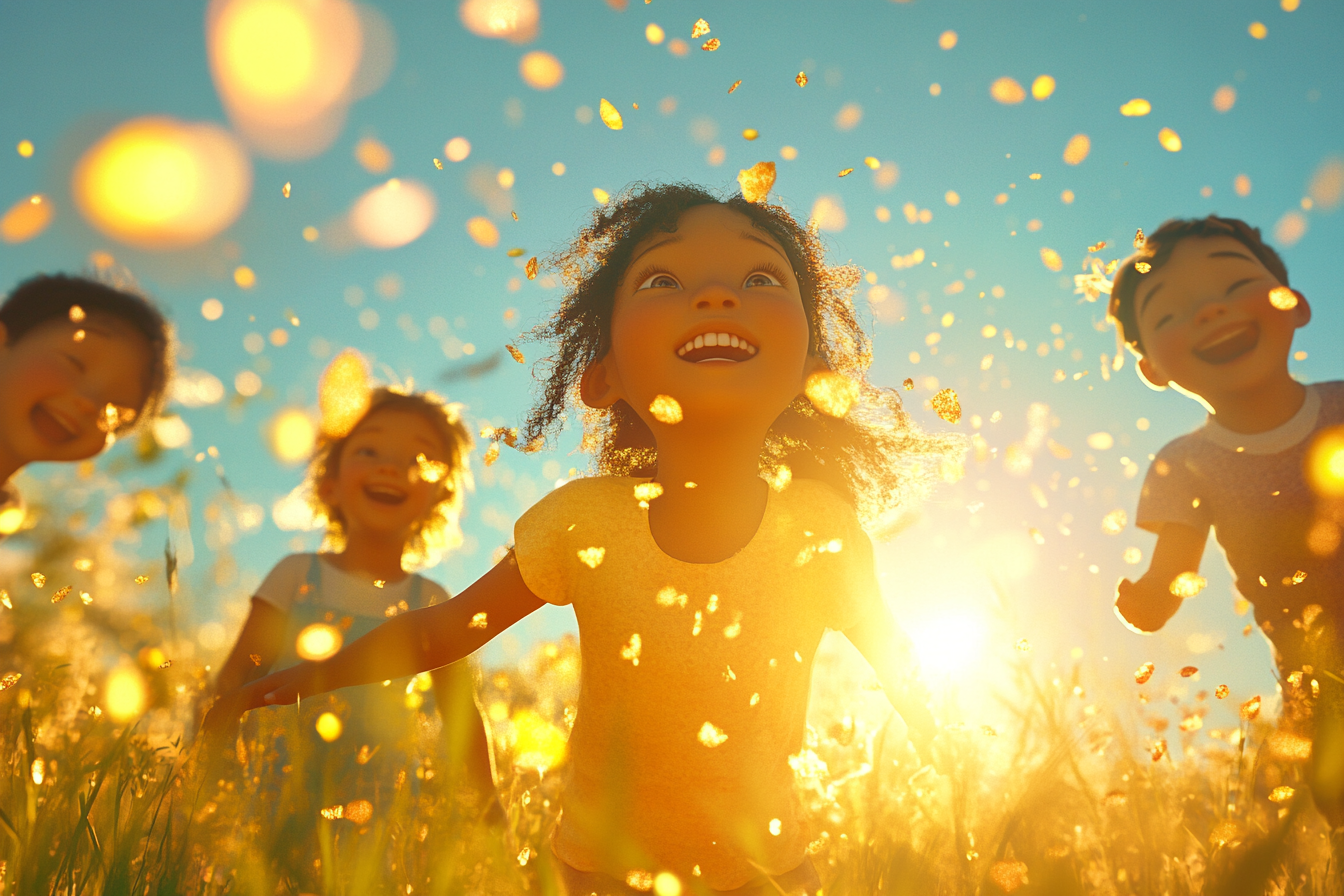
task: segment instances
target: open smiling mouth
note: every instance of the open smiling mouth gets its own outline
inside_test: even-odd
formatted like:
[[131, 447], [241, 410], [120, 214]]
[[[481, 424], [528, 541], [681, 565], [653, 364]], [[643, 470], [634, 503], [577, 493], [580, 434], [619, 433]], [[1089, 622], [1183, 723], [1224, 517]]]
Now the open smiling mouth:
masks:
[[406, 493], [396, 489], [380, 486], [365, 486], [362, 491], [370, 500], [384, 505], [395, 506], [402, 504], [407, 498]]
[[1207, 363], [1219, 365], [1229, 363], [1252, 351], [1257, 346], [1260, 333], [1258, 326], [1253, 323], [1248, 323], [1219, 334], [1216, 338], [1193, 351], [1194, 355]]
[[62, 444], [73, 440], [78, 437], [78, 432], [61, 417], [53, 413], [40, 404], [34, 407], [30, 413], [30, 420], [34, 428], [42, 438], [53, 444]]
[[677, 354], [681, 359], [693, 363], [716, 361], [741, 362], [751, 359], [757, 352], [756, 346], [738, 336], [724, 332], [700, 334], [677, 349]]

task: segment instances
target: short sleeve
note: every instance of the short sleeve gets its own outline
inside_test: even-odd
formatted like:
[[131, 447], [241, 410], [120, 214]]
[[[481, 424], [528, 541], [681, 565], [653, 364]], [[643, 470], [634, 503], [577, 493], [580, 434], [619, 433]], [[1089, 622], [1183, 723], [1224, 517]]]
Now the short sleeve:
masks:
[[830, 597], [822, 623], [829, 629], [843, 632], [885, 608], [876, 576], [873, 545], [849, 501], [828, 485], [810, 480], [800, 480], [791, 485], [791, 489], [807, 488], [810, 505], [805, 512], [810, 521], [809, 527], [825, 540], [826, 549], [817, 551], [817, 560], [823, 561], [817, 568], [823, 577], [824, 587]]
[[579, 481], [554, 490], [528, 509], [517, 521], [514, 528], [514, 553], [522, 579], [530, 591], [539, 599], [551, 604], [562, 605], [573, 603], [570, 588], [570, 574], [573, 564], [564, 561], [573, 558], [565, 556], [567, 543], [563, 535], [574, 527], [582, 508], [577, 497]]
[[1176, 523], [1206, 532], [1212, 523], [1212, 514], [1208, 499], [1202, 499], [1201, 477], [1195, 469], [1189, 452], [1183, 446], [1189, 435], [1164, 447], [1150, 466], [1141, 489], [1135, 524], [1140, 528], [1159, 534], [1165, 524]]
[[256, 590], [255, 597], [271, 605], [281, 612], [287, 615], [291, 612], [298, 590], [305, 583], [309, 567], [315, 558], [312, 554], [293, 554], [282, 559], [268, 574]]

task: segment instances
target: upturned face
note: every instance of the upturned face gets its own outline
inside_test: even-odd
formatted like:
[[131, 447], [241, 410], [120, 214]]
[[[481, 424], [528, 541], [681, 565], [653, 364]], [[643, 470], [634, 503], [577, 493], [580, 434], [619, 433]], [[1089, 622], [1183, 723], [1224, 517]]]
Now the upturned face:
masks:
[[[20, 462], [84, 460], [97, 454], [107, 446], [109, 433], [130, 425], [147, 401], [152, 349], [146, 336], [116, 317], [93, 313], [77, 324], [61, 318], [42, 323], [12, 343], [0, 344], [0, 438], [11, 456]], [[5, 343], [6, 333], [0, 325], [0, 343]]]
[[680, 217], [675, 233], [657, 233], [638, 245], [615, 297], [609, 354], [590, 368], [584, 383], [584, 400], [592, 406], [607, 407], [622, 397], [656, 432], [665, 425], [649, 409], [657, 395], [670, 396], [680, 405], [686, 425], [751, 425], [764, 431], [803, 389], [806, 376], [822, 363], [809, 355], [809, 324], [797, 280], [782, 246], [740, 213], [718, 204], [693, 207]]
[[391, 409], [371, 412], [355, 429], [342, 446], [335, 476], [323, 480], [319, 486], [321, 496], [328, 506], [342, 513], [347, 535], [355, 538], [363, 531], [385, 538], [406, 538], [428, 514], [441, 497], [442, 485], [428, 481], [419, 471], [418, 455], [423, 454], [427, 461], [445, 463], [447, 452], [434, 428], [421, 414]]
[[[1163, 266], [1145, 276], [1135, 295], [1138, 324], [1145, 351], [1139, 369], [1153, 385], [1172, 384], [1209, 402], [1216, 408], [1219, 401], [1267, 383], [1274, 377], [1287, 377], [1287, 360], [1295, 330], [1310, 321], [1310, 308], [1303, 295], [1287, 291], [1243, 243], [1229, 236], [1181, 240]], [[1292, 304], [1292, 308], [1277, 307], [1271, 300], [1272, 290], [1279, 305]]]

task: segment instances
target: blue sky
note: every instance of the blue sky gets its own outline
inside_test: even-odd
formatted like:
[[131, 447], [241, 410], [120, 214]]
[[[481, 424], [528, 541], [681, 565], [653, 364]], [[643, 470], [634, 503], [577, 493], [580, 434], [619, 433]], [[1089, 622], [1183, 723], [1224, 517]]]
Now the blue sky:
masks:
[[[1116, 345], [1098, 304], [1080, 303], [1071, 284], [1089, 245], [1105, 239], [1107, 259], [1125, 254], [1137, 226], [1150, 230], [1172, 215], [1235, 214], [1266, 230], [1297, 209], [1309, 229], [1283, 256], [1316, 316], [1298, 338], [1292, 372], [1309, 381], [1341, 378], [1344, 324], [1338, 275], [1329, 274], [1344, 236], [1344, 214], [1300, 206], [1321, 161], [1344, 154], [1344, 97], [1337, 74], [1344, 5], [1308, 0], [1289, 13], [1276, 2], [890, 2], [681, 4], [542, 3], [541, 34], [526, 47], [470, 35], [452, 3], [376, 3], [396, 35], [397, 61], [384, 87], [355, 104], [331, 149], [305, 162], [254, 161], [254, 187], [245, 213], [223, 234], [193, 249], [155, 254], [121, 246], [89, 227], [71, 204], [71, 165], [110, 126], [147, 113], [229, 125], [207, 68], [202, 7], [174, 2], [97, 4], [63, 1], [0, 4], [0, 208], [38, 191], [56, 203], [56, 223], [31, 242], [0, 245], [0, 281], [6, 288], [35, 271], [84, 269], [91, 251], [111, 251], [170, 312], [184, 346], [181, 363], [230, 383], [245, 368], [259, 373], [266, 388], [255, 399], [181, 411], [194, 439], [142, 474], [147, 485], [191, 466], [197, 574], [209, 563], [200, 511], [219, 486], [190, 456], [212, 444], [238, 493], [268, 510], [267, 523], [234, 546], [244, 574], [228, 588], [198, 589], [191, 624], [236, 623], [252, 583], [298, 542], [269, 521], [271, 503], [296, 485], [301, 471], [273, 460], [262, 431], [280, 408], [312, 405], [323, 364], [312, 343], [356, 347], [397, 373], [467, 404], [472, 421], [517, 422], [529, 406], [530, 371], [506, 359], [489, 375], [444, 383], [443, 326], [486, 358], [553, 307], [560, 292], [520, 278], [523, 259], [563, 246], [592, 209], [594, 187], [613, 192], [634, 181], [684, 179], [728, 190], [738, 170], [767, 159], [778, 163], [777, 195], [803, 218], [821, 194], [842, 202], [848, 225], [826, 235], [835, 260], [858, 263], [905, 306], [905, 320], [876, 320], [874, 379], [893, 386], [912, 376], [911, 410], [925, 428], [945, 426], [923, 404], [932, 381], [958, 389], [965, 412], [1000, 456], [935, 495], [916, 525], [877, 550], [886, 594], [915, 632], [964, 615], [991, 618], [990, 578], [1002, 580], [1015, 622], [992, 621], [983, 648], [1000, 652], [1027, 637], [1042, 662], [1068, 663], [1071, 647], [1120, 678], [1143, 660], [1203, 667], [1201, 688], [1225, 681], [1242, 695], [1274, 688], [1264, 643], [1241, 635], [1228, 577], [1216, 552], [1204, 562], [1211, 585], [1162, 634], [1147, 640], [1123, 631], [1108, 608], [1126, 546], [1151, 551], [1152, 537], [1132, 529], [1104, 536], [1099, 520], [1117, 507], [1132, 513], [1149, 455], [1202, 420], [1203, 410], [1178, 394], [1150, 392], [1127, 366], [1105, 382], [1097, 365]], [[559, 450], [528, 458], [510, 452], [478, 482], [465, 525], [471, 545], [430, 573], [456, 590], [484, 571], [513, 519], [570, 466], [584, 467], [570, 438]], [[420, 239], [400, 249], [337, 251], [300, 233], [338, 218], [359, 194], [391, 176], [420, 180], [437, 194], [438, 219]], [[1041, 451], [1029, 477], [1008, 476], [1000, 460], [1007, 445], [1025, 437], [1029, 404], [1048, 404], [1068, 460]], [[650, 21], [683, 40], [703, 15], [723, 46], [678, 57], [644, 39]], [[563, 84], [542, 93], [519, 77], [518, 58], [534, 48], [554, 53], [567, 68]], [[573, 626], [570, 615], [549, 609], [500, 641], [494, 659]], [[1004, 106], [990, 97], [991, 82], [1008, 75], [1027, 87], [1042, 73], [1058, 83], [1049, 99]], [[516, 173], [505, 212], [487, 209], [468, 185], [505, 167]], [[354, 160], [353, 145], [367, 135], [384, 142], [396, 160], [388, 174], [371, 175]], [[498, 248], [476, 246], [463, 226], [475, 215], [491, 216], [503, 234]], [[575, 113], [606, 97], [624, 112], [619, 133]], [[447, 139], [462, 135], [474, 146], [467, 161], [435, 169]], [[862, 162], [867, 155], [898, 165], [899, 180], [883, 191]], [[246, 335], [290, 328], [288, 345], [247, 353]], [[1091, 153], [1076, 167], [1062, 161], [1064, 146], [1077, 133], [1090, 137]], [[986, 323], [1026, 341], [1026, 352], [980, 334]], [[1119, 105], [1139, 96], [1153, 104], [1149, 116], [1122, 118]], [[256, 271], [256, 287], [240, 291], [229, 274], [240, 263]], [[1235, 106], [1220, 114], [1211, 99], [1222, 84], [1236, 89]], [[224, 302], [223, 318], [207, 322], [198, 310], [207, 297]], [[389, 274], [401, 282], [396, 299], [380, 298], [376, 284]], [[841, 130], [836, 116], [851, 103], [862, 111], [857, 125]], [[1089, 450], [1085, 439], [1098, 431], [1113, 435], [1113, 449]], [[919, 250], [925, 262], [897, 271], [889, 259]], [[1159, 146], [1161, 127], [1180, 133], [1180, 153]], [[932, 212], [928, 223], [907, 223], [905, 204]], [[1043, 246], [1063, 257], [1061, 273], [1042, 265]], [[163, 536], [150, 529], [141, 548], [152, 558]], [[13, 151], [20, 139], [36, 144], [32, 159]], [[957, 32], [955, 49], [939, 49], [940, 33]], [[1244, 173], [1253, 186], [1243, 198], [1232, 185]], [[941, 333], [936, 357], [925, 343], [929, 332]]]

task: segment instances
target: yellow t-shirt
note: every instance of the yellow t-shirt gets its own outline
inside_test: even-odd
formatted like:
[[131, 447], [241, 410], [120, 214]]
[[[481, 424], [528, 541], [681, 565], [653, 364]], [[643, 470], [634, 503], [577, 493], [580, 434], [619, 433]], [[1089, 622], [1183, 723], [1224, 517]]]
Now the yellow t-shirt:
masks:
[[545, 497], [517, 520], [514, 549], [523, 580], [537, 597], [552, 604], [573, 604], [580, 632], [582, 675], [562, 815], [553, 844], [560, 859], [583, 871], [600, 871], [623, 881], [630, 870], [671, 871], [686, 879], [698, 865], [701, 882], [714, 889], [732, 889], [764, 873], [781, 874], [802, 862], [809, 837], [803, 826], [788, 757], [802, 749], [813, 656], [825, 629], [846, 630], [881, 607], [870, 542], [848, 503], [830, 487], [816, 481], [796, 480], [782, 492], [771, 491], [757, 535], [739, 553], [719, 563], [697, 564], [670, 558], [656, 545], [633, 490], [643, 479], [606, 477], [575, 480]]

